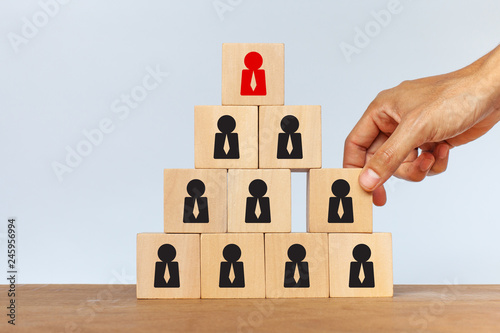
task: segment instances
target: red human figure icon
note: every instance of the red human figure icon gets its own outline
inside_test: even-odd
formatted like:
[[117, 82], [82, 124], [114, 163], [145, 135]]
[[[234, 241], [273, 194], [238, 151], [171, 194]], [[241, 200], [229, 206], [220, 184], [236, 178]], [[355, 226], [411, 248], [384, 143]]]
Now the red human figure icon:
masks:
[[244, 59], [244, 63], [247, 68], [242, 70], [241, 91], [241, 96], [265, 96], [267, 93], [266, 89], [266, 85], [265, 70], [259, 69], [263, 63], [263, 58], [258, 52], [252, 51], [247, 54]]

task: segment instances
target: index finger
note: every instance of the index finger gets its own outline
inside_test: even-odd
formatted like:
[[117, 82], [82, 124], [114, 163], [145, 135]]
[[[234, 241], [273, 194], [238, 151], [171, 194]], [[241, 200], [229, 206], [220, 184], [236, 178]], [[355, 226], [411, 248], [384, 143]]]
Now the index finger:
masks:
[[344, 146], [343, 165], [344, 168], [362, 168], [365, 164], [367, 151], [380, 133], [380, 129], [372, 118], [371, 114], [372, 104], [371, 104], [346, 139]]

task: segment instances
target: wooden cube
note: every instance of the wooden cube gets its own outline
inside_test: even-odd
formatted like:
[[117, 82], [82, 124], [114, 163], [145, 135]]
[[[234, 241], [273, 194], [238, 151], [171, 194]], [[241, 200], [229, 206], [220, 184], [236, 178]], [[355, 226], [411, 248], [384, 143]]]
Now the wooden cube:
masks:
[[260, 169], [256, 170], [228, 170], [228, 232], [291, 232], [291, 175], [290, 170], [281, 170]]
[[137, 299], [173, 298], [200, 298], [200, 234], [175, 234], [153, 233], [142, 233], [137, 235]]
[[258, 108], [255, 106], [195, 106], [195, 167], [208, 169], [213, 168], [224, 168], [228, 169], [241, 168], [247, 168], [258, 169]]
[[330, 288], [330, 297], [393, 297], [392, 236], [390, 233], [374, 233], [372, 234], [329, 234]]
[[164, 169], [164, 231], [167, 233], [214, 233], [227, 231], [227, 170], [223, 169]]
[[285, 234], [265, 234], [266, 285], [266, 297], [271, 298], [319, 297], [329, 297], [328, 258], [328, 234], [313, 233], [287, 233]]
[[266, 44], [262, 43], [252, 44], [242, 44], [224, 43], [222, 49], [222, 105], [284, 105], [284, 44]]
[[264, 243], [264, 235], [261, 233], [228, 233], [224, 234], [201, 234], [201, 298], [265, 298], [265, 292]]
[[271, 169], [280, 168], [291, 169], [295, 171], [304, 171], [314, 168], [321, 168], [322, 157], [321, 153], [322, 149], [321, 140], [321, 106], [264, 106], [259, 108], [259, 168], [267, 168]]
[[336, 233], [341, 232], [368, 233], [372, 233], [372, 197], [371, 193], [365, 192], [359, 184], [358, 179], [361, 169], [322, 169], [318, 170], [310, 170], [308, 174], [307, 225], [308, 232], [321, 232]]

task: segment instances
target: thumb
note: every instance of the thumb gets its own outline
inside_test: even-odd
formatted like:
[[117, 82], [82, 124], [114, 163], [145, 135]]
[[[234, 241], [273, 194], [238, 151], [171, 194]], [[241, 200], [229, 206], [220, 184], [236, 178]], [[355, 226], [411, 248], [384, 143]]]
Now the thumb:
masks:
[[416, 136], [417, 132], [400, 124], [393, 133], [386, 141], [375, 153], [369, 161], [365, 165], [359, 177], [359, 184], [367, 191], [373, 191], [387, 181], [396, 171], [414, 148], [418, 147]]

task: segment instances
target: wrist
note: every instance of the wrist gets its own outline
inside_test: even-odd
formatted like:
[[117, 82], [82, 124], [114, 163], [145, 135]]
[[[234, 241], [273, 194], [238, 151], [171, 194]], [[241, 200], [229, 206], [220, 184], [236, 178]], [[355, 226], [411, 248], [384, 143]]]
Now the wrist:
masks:
[[477, 89], [476, 90], [477, 95], [483, 97], [486, 109], [490, 112], [500, 113], [500, 47], [498, 47], [484, 57], [480, 59], [481, 62], [476, 72], [473, 74]]

